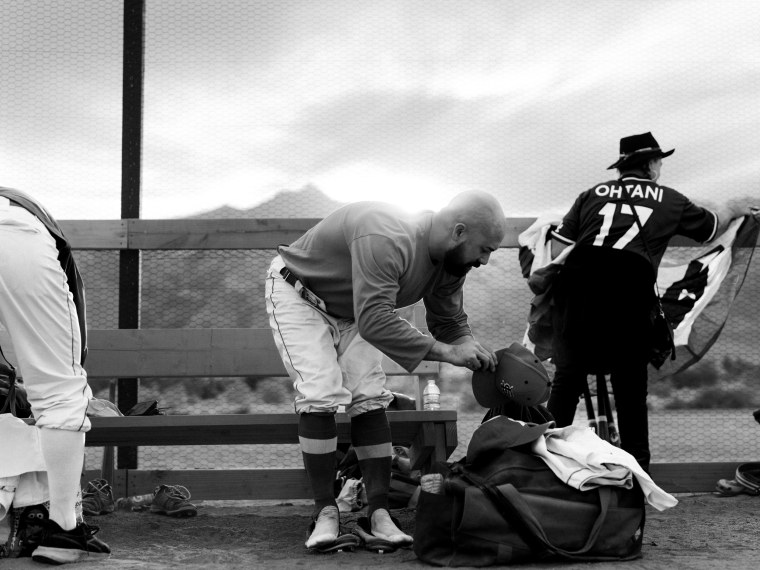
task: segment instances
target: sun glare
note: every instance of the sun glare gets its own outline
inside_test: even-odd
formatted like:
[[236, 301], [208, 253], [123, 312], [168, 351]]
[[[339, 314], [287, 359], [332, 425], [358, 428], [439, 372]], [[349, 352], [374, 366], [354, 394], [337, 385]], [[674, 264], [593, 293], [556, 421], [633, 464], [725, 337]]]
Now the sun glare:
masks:
[[367, 200], [388, 202], [396, 205], [409, 212], [424, 210], [437, 210], [446, 205], [456, 192], [445, 183], [417, 174], [412, 175], [367, 163], [357, 163], [330, 171], [316, 178], [314, 182], [318, 188], [335, 200], [350, 202]]

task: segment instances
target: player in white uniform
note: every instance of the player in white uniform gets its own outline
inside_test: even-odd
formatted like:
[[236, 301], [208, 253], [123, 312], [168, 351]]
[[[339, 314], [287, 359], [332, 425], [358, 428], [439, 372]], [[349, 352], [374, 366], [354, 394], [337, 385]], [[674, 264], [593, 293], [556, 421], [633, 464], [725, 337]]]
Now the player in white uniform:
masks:
[[56, 222], [37, 201], [15, 190], [0, 187], [0, 322], [8, 332], [36, 423], [48, 476], [50, 500], [49, 520], [40, 545], [32, 554], [33, 559], [44, 562], [61, 563], [109, 557], [110, 550], [84, 522], [77, 523], [75, 509], [84, 457], [85, 433], [91, 428], [86, 412], [91, 393], [83, 366], [86, 347], [84, 316], [84, 293], [68, 243]]
[[[342, 404], [351, 417], [351, 438], [358, 457], [369, 502], [368, 525], [372, 535], [397, 546], [411, 544], [411, 538], [400, 530], [387, 512], [391, 467], [391, 434], [385, 411], [393, 396], [386, 388], [381, 362], [384, 353], [410, 372], [424, 359], [447, 362], [474, 370], [495, 368], [496, 356], [473, 338], [463, 307], [462, 287], [468, 270], [486, 264], [505, 236], [506, 220], [497, 199], [483, 192], [465, 192], [455, 197], [442, 211], [409, 215], [390, 205], [374, 202], [352, 203], [332, 213], [290, 246], [281, 247], [268, 272], [266, 283], [266, 304], [275, 341], [296, 389], [295, 410], [300, 416], [299, 438], [315, 501], [315, 525], [306, 544], [307, 548], [330, 549], [339, 537], [339, 519], [333, 491], [337, 441], [334, 414]], [[396, 310], [424, 300], [431, 337], [423, 334], [397, 315]]]

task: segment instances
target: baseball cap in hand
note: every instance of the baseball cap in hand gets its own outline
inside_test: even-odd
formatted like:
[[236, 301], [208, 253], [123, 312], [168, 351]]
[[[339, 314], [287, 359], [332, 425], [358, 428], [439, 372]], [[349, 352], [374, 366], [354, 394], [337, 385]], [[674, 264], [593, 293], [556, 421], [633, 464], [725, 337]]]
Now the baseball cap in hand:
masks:
[[472, 378], [473, 393], [479, 404], [486, 408], [491, 408], [509, 401], [513, 401], [524, 406], [536, 406], [546, 401], [550, 395], [551, 383], [546, 370], [536, 355], [531, 351], [515, 341], [509, 347], [495, 351], [498, 361], [495, 372], [480, 370], [474, 372]]

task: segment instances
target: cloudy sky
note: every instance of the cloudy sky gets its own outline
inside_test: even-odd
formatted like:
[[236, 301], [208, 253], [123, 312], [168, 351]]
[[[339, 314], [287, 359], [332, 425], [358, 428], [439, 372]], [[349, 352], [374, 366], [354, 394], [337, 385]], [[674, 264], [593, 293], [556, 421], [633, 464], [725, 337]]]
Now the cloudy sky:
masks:
[[[611, 174], [605, 168], [617, 159], [619, 137], [651, 130], [664, 148], [677, 150], [665, 163], [661, 181], [700, 201], [760, 193], [760, 158], [755, 140], [760, 124], [760, 3], [753, 0], [578, 0], [530, 1], [484, 0], [206, 0], [147, 0], [142, 217], [165, 218], [188, 215], [226, 204], [246, 209], [280, 191], [314, 185], [336, 200], [376, 199], [394, 202], [411, 209], [441, 207], [456, 191], [484, 189], [497, 194], [508, 215], [525, 216], [568, 207], [578, 193]], [[0, 185], [18, 187], [40, 197], [59, 219], [118, 218], [121, 181], [121, 115], [122, 7], [117, 0], [2, 0], [0, 8]]]

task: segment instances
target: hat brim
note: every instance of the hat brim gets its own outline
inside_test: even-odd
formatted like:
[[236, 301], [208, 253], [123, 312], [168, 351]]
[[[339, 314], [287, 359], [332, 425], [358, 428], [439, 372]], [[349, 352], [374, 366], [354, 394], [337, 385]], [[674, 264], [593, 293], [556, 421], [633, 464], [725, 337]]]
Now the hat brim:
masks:
[[[520, 344], [515, 342], [508, 347], [495, 351], [497, 359], [497, 369], [493, 372], [482, 370], [475, 371], [472, 376], [472, 386], [473, 394], [477, 402], [485, 408], [492, 408], [510, 401], [526, 406], [534, 406], [543, 403], [549, 396], [551, 385], [545, 369], [534, 353]], [[502, 378], [515, 387], [511, 394], [505, 394], [500, 388]]]
[[[477, 402], [482, 406], [486, 408], [492, 408], [508, 399], [498, 390], [496, 378], [497, 372], [492, 372], [484, 370], [478, 370], [473, 372], [472, 379], [472, 388], [473, 394]], [[495, 351], [497, 359], [497, 363], [501, 361], [502, 356], [506, 348]]]
[[651, 151], [653, 150], [645, 151], [635, 152], [620, 158], [606, 169], [613, 169], [618, 168], [633, 159], [639, 159], [647, 157], [650, 158], [664, 158], [673, 154], [675, 149], [673, 149], [664, 152], [660, 150]]

